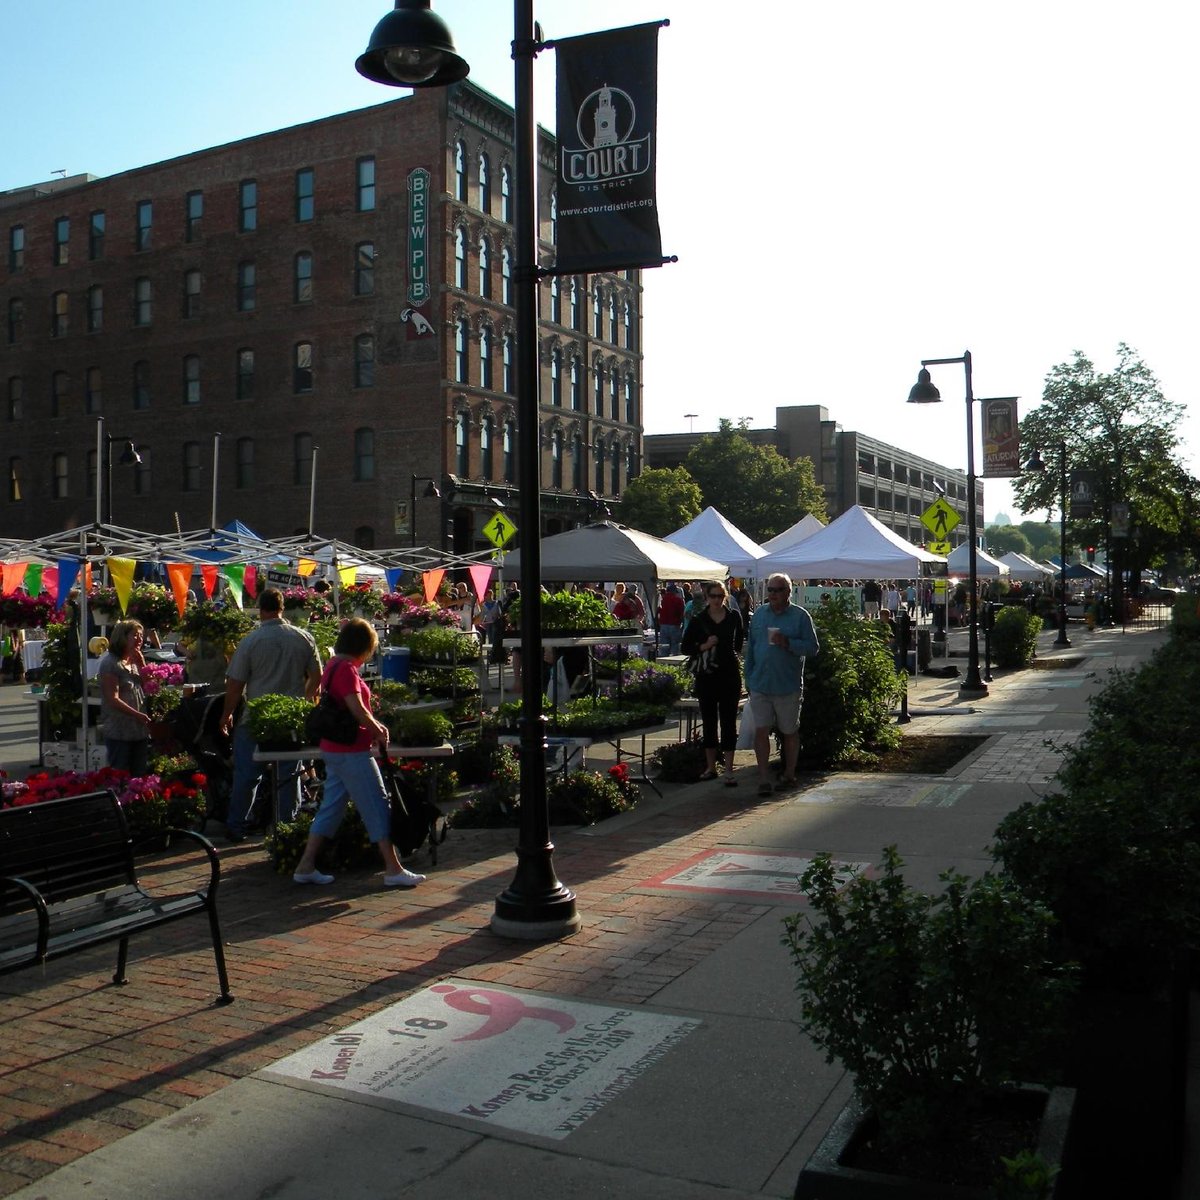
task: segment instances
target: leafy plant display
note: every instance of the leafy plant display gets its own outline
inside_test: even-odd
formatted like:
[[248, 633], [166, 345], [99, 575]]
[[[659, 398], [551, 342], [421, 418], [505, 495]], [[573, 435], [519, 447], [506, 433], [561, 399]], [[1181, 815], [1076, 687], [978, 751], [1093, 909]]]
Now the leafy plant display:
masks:
[[410, 673], [410, 684], [421, 693], [442, 698], [457, 697], [466, 694], [478, 694], [480, 690], [479, 678], [471, 668], [455, 668], [428, 669], [414, 668]]
[[[592, 592], [580, 590], [572, 592], [539, 593], [541, 608], [541, 626], [544, 631], [592, 631], [619, 628], [621, 623], [613, 617], [604, 598]], [[506, 627], [514, 632], [519, 630], [523, 598], [519, 596], [514, 599], [505, 612]]]
[[65, 735], [81, 723], [80, 695], [81, 691], [80, 664], [77, 655], [77, 644], [72, 636], [72, 627], [63, 623], [49, 625], [43, 651], [42, 681], [46, 687], [47, 697], [45, 701], [49, 725], [54, 732]]
[[625, 701], [648, 704], [657, 707], [668, 708], [676, 704], [691, 689], [692, 679], [685, 669], [667, 665], [661, 665], [645, 659], [636, 658], [628, 661], [621, 673], [621, 695]]
[[694, 734], [691, 739], [676, 743], [669, 743], [661, 745], [654, 750], [650, 757], [651, 764], [658, 768], [659, 776], [664, 782], [693, 782], [706, 769], [707, 761], [701, 738], [698, 734]]
[[478, 639], [471, 634], [456, 627], [434, 624], [430, 624], [405, 633], [392, 644], [408, 646], [414, 660], [430, 662], [467, 662], [477, 660], [481, 653]]
[[546, 783], [552, 823], [588, 825], [633, 808], [638, 801], [640, 793], [638, 787], [630, 781], [627, 764], [614, 765], [605, 775], [595, 771], [577, 770], [564, 775], [556, 772]]
[[618, 702], [615, 698], [595, 700], [585, 697], [570, 701], [565, 707], [558, 708], [553, 720], [553, 728], [560, 733], [574, 732], [582, 734], [592, 731], [597, 734], [656, 725], [664, 722], [668, 711], [667, 707], [653, 704], [641, 704], [624, 700]]
[[1050, 962], [1052, 915], [1008, 880], [989, 874], [973, 881], [951, 870], [942, 874], [945, 890], [937, 897], [922, 893], [905, 884], [895, 846], [884, 848], [881, 874], [844, 877], [827, 854], [818, 854], [800, 881], [815, 914], [786, 917], [784, 941], [796, 966], [802, 1025], [830, 1061], [840, 1060], [852, 1074], [858, 1094], [879, 1116], [881, 1141], [890, 1146], [933, 1138], [941, 1148], [997, 1090], [1017, 1080], [1044, 1078], [1074, 982], [1070, 969]]
[[87, 597], [88, 608], [92, 610], [105, 610], [118, 616], [120, 615], [120, 605], [115, 587], [111, 585], [99, 585], [89, 591]]
[[375, 619], [383, 616], [385, 612], [382, 595], [375, 587], [368, 583], [350, 585], [341, 589], [339, 599], [340, 609], [343, 615], [353, 615], [357, 613], [368, 619]]
[[182, 639], [189, 645], [200, 639], [210, 642], [226, 654], [231, 654], [240, 640], [255, 627], [254, 618], [232, 603], [205, 600], [187, 605], [178, 626]]
[[452, 723], [443, 713], [435, 711], [413, 711], [397, 710], [387, 723], [394, 742], [400, 745], [419, 746], [433, 746], [440, 745], [448, 739], [453, 731]]
[[63, 614], [55, 608], [53, 597], [48, 593], [44, 592], [35, 597], [20, 593], [0, 597], [0, 624], [13, 628], [41, 628], [63, 620]]
[[180, 621], [179, 610], [172, 591], [162, 586], [148, 583], [133, 585], [126, 611], [126, 617], [140, 621], [149, 630], [167, 631], [176, 628]]
[[246, 702], [246, 719], [249, 723], [249, 728], [258, 742], [303, 744], [305, 720], [312, 707], [306, 699], [273, 694], [268, 694]]
[[285, 616], [293, 622], [307, 620], [315, 621], [335, 619], [336, 611], [329, 594], [303, 587], [291, 587], [282, 590]]
[[184, 695], [183, 688], [178, 685], [167, 684], [158, 686], [153, 693], [146, 692], [147, 711], [152, 720], [158, 722], [164, 721], [176, 710]]
[[430, 624], [448, 626], [459, 625], [459, 615], [434, 603], [427, 602], [421, 597], [396, 592], [383, 594], [381, 601], [385, 616], [403, 632], [424, 628]]
[[991, 635], [992, 654], [998, 667], [1015, 668], [1028, 666], [1036, 650], [1037, 638], [1043, 626], [1042, 618], [1029, 613], [1023, 606], [1005, 606], [996, 615]]

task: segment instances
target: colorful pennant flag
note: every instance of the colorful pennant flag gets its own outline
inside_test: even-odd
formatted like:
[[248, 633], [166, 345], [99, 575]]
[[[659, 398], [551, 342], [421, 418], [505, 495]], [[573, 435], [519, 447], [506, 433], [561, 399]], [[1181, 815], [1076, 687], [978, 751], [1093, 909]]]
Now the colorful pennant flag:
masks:
[[189, 586], [193, 568], [190, 564], [167, 563], [166, 570], [171, 588], [181, 619], [184, 615], [188, 598]]
[[422, 582], [426, 601], [432, 603], [437, 594], [438, 590], [445, 575], [445, 569], [438, 568], [425, 571], [422, 575]]
[[9, 595], [14, 593], [24, 578], [28, 567], [27, 563], [3, 564], [2, 573], [2, 581], [0, 581], [0, 594]]
[[40, 596], [43, 586], [43, 565], [39, 563], [30, 563], [26, 569], [24, 581], [27, 594], [32, 597]]
[[135, 560], [115, 557], [110, 557], [105, 560], [116, 592], [121, 614], [125, 615], [131, 593], [136, 565]]
[[315, 573], [319, 565], [316, 560], [311, 559], [301, 558], [298, 563], [297, 572], [300, 576], [306, 578]]
[[356, 583], [357, 568], [352, 566], [338, 568], [338, 572], [340, 583], [343, 588], [352, 586]]
[[70, 591], [74, 585], [79, 573], [80, 565], [79, 560], [66, 558], [58, 560], [58, 584], [56, 594], [56, 607], [61, 609], [65, 603]]
[[240, 564], [226, 564], [221, 570], [231, 592], [233, 600], [239, 609], [243, 609], [243, 584], [246, 567]]
[[387, 586], [389, 592], [395, 592], [398, 588], [404, 573], [404, 568], [387, 568], [384, 573]]
[[257, 567], [253, 565], [247, 565], [243, 581], [243, 585], [246, 592], [251, 598], [256, 598], [258, 593], [258, 586]]
[[201, 566], [201, 572], [202, 584], [206, 598], [211, 599], [218, 580], [218, 567], [214, 564], [206, 564]]
[[491, 580], [494, 568], [490, 565], [478, 563], [468, 566], [468, 572], [477, 600], [482, 604]]

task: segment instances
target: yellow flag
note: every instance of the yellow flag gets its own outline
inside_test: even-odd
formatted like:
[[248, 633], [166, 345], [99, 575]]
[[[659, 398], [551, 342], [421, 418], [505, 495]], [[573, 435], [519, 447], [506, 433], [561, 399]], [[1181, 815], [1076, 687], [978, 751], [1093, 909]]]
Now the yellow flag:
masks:
[[117, 596], [119, 606], [123, 616], [126, 612], [132, 588], [134, 571], [137, 563], [132, 559], [110, 557], [106, 560], [108, 568]]
[[297, 573], [302, 577], [306, 577], [313, 574], [317, 570], [318, 564], [315, 560], [302, 558], [298, 561], [298, 569]]
[[357, 569], [352, 565], [347, 567], [340, 567], [338, 571], [340, 583], [343, 588], [353, 586], [356, 580]]

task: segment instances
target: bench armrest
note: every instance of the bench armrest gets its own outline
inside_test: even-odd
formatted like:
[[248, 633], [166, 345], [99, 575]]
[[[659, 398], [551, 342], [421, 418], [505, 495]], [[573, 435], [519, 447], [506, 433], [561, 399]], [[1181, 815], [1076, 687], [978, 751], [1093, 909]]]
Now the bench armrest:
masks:
[[[167, 835], [172, 838], [179, 837], [188, 839], [198, 844], [203, 850], [207, 857], [210, 869], [210, 878], [207, 894], [210, 902], [214, 901], [219, 881], [220, 866], [217, 851], [210, 840], [194, 830], [173, 827], [166, 830]], [[161, 837], [161, 833], [153, 836]]]
[[49, 912], [45, 899], [33, 884], [19, 877], [4, 877], [0, 882], [18, 888], [26, 893], [32, 901], [37, 914], [38, 928], [37, 951], [36, 961], [44, 963], [48, 949], [49, 931]]

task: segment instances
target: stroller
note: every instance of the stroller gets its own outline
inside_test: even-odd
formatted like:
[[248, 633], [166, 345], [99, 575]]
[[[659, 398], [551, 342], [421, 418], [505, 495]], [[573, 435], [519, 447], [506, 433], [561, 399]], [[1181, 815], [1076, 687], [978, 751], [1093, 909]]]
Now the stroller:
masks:
[[214, 691], [185, 698], [167, 717], [167, 724], [174, 739], [182, 749], [193, 756], [208, 780], [206, 813], [199, 829], [202, 833], [208, 820], [224, 821], [228, 811], [233, 776], [232, 763], [232, 738], [219, 730], [225, 700], [224, 693]]

